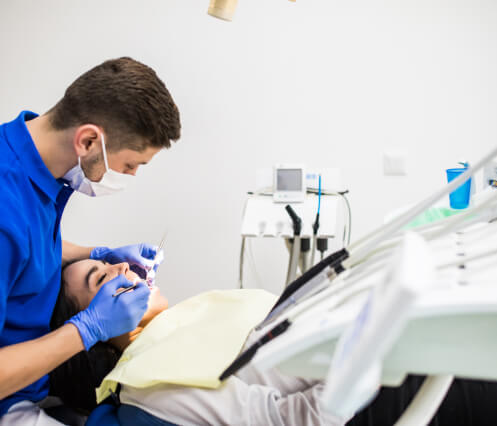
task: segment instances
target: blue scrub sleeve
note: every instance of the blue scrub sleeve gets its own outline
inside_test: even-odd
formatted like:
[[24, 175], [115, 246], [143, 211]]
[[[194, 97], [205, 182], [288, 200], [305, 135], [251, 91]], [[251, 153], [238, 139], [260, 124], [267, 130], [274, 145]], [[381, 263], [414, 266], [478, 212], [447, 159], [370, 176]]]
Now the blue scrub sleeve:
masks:
[[[19, 276], [26, 262], [26, 253], [23, 253], [22, 246], [18, 238], [14, 238], [12, 231], [0, 228], [0, 251], [2, 259], [1, 261], [0, 276], [0, 334], [1, 336], [5, 324], [7, 300], [11, 290]], [[29, 247], [27, 243], [26, 243], [25, 247]]]

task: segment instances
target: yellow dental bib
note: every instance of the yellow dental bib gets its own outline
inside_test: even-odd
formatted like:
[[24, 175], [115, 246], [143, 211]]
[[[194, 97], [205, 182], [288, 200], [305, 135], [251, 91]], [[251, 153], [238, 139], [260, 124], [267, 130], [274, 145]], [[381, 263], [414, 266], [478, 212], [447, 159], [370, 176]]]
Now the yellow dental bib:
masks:
[[240, 352], [250, 331], [263, 320], [276, 301], [277, 297], [263, 290], [252, 289], [209, 291], [186, 300], [161, 313], [152, 320], [126, 349], [115, 367], [105, 378], [97, 391], [98, 404], [116, 390], [118, 383], [138, 388], [145, 388], [161, 383], [166, 383], [209, 388], [216, 388], [220, 386], [219, 376]]

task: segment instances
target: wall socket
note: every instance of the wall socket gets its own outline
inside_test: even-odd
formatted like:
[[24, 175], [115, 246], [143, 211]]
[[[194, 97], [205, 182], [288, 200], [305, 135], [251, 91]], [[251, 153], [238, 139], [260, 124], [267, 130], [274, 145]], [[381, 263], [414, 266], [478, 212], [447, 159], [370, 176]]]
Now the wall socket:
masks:
[[383, 152], [383, 171], [384, 175], [389, 176], [402, 176], [407, 175], [407, 153], [402, 150], [389, 150]]

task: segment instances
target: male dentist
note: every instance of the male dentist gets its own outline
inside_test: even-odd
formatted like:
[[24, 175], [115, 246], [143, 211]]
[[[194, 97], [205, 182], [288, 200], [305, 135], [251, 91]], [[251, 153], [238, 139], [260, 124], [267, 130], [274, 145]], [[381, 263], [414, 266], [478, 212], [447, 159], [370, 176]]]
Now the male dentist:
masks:
[[67, 201], [74, 190], [93, 196], [105, 195], [124, 189], [127, 180], [132, 179], [140, 165], [145, 164], [159, 151], [180, 137], [179, 112], [168, 90], [152, 69], [130, 58], [120, 58], [102, 63], [81, 76], [68, 87], [62, 99], [44, 115], [39, 116], [25, 110], [14, 120], [0, 126], [0, 252], [0, 425], [58, 424], [40, 408], [39, 404], [48, 394], [48, 373], [63, 362], [82, 350], [87, 350], [98, 341], [104, 341], [134, 329], [142, 317], [148, 304], [149, 288], [142, 284], [118, 297], [111, 297], [118, 288], [133, 285], [121, 275], [103, 286], [88, 308], [72, 318], [61, 328], [51, 332], [49, 323], [60, 285], [61, 262], [87, 258], [99, 259], [113, 263], [127, 261], [136, 268], [149, 269], [155, 254], [155, 247], [143, 244], [111, 249], [104, 247], [87, 248], [61, 241], [60, 220]]

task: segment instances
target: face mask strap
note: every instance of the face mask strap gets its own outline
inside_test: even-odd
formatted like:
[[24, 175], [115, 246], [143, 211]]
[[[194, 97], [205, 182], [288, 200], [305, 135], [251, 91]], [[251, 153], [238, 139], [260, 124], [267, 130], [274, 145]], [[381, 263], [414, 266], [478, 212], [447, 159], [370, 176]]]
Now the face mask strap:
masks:
[[104, 137], [104, 135], [102, 132], [100, 133], [101, 137], [102, 149], [104, 162], [106, 169], [106, 171], [109, 171], [109, 167], [108, 165], [106, 149]]

